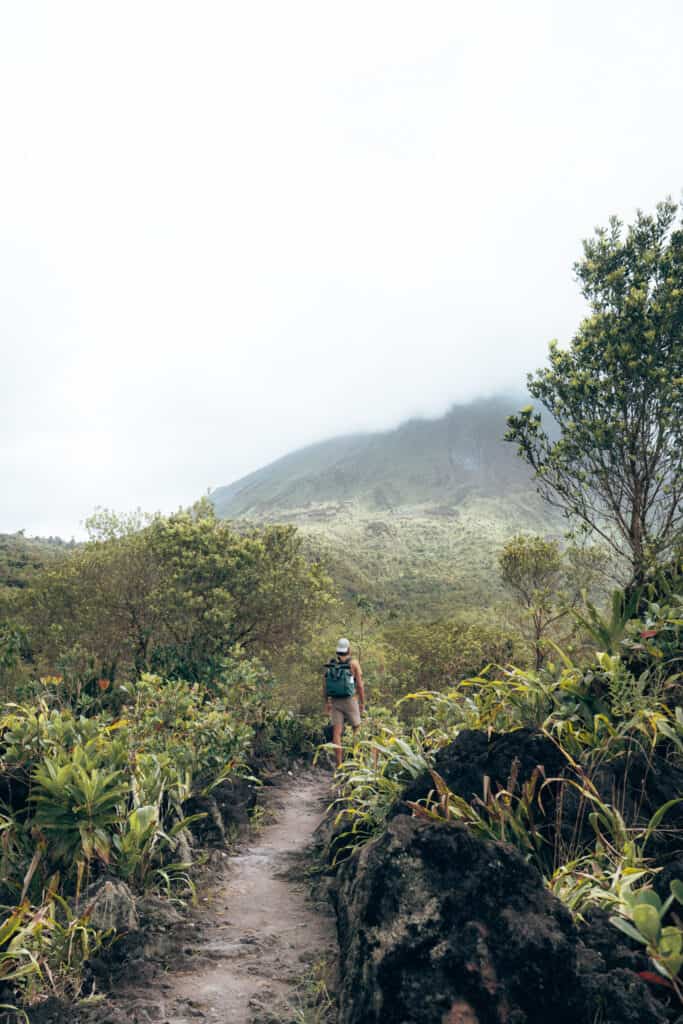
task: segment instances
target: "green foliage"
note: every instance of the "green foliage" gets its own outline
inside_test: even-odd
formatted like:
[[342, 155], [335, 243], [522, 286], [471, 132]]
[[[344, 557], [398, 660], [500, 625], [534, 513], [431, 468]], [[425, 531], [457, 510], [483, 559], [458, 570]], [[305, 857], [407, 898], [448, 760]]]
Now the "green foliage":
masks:
[[354, 849], [366, 842], [382, 828], [391, 809], [398, 798], [407, 780], [416, 777], [428, 768], [428, 763], [421, 750], [417, 733], [410, 740], [396, 734], [382, 727], [374, 738], [360, 741], [338, 769], [335, 777], [341, 794], [332, 806], [336, 809], [335, 863], [349, 856]]
[[432, 623], [406, 622], [385, 627], [382, 634], [386, 678], [380, 684], [390, 690], [393, 697], [401, 697], [416, 689], [439, 689], [447, 687], [465, 677], [476, 674], [491, 662], [507, 663], [513, 660], [515, 653], [521, 653], [521, 643], [515, 633], [485, 621], [470, 622], [461, 617]]
[[594, 851], [561, 863], [547, 880], [550, 891], [566, 905], [576, 920], [582, 920], [584, 911], [596, 906], [613, 911], [623, 902], [625, 892], [629, 892], [635, 885], [649, 881], [653, 872], [645, 866], [634, 867], [632, 854], [621, 860], [618, 856], [613, 860], [603, 857], [597, 857]]
[[170, 897], [174, 883], [180, 883], [194, 898], [194, 886], [187, 872], [193, 866], [191, 861], [174, 861], [179, 847], [179, 839], [192, 822], [201, 818], [203, 814], [181, 817], [166, 831], [163, 825], [163, 811], [162, 806], [163, 788], [159, 788], [156, 803], [134, 807], [120, 824], [120, 828], [113, 837], [117, 873], [136, 889], [143, 890], [155, 884], [164, 888]]
[[518, 534], [505, 545], [499, 557], [500, 572], [504, 584], [517, 600], [515, 618], [521, 631], [532, 647], [534, 664], [537, 671], [542, 665], [548, 649], [547, 639], [554, 634], [564, 645], [574, 632], [571, 628], [559, 637], [557, 630], [566, 620], [571, 610], [578, 602], [583, 588], [596, 587], [599, 574], [604, 568], [606, 559], [603, 552], [596, 548], [587, 549], [571, 548], [566, 552], [562, 552], [558, 541], [546, 539], [540, 536]]
[[35, 707], [12, 704], [5, 705], [5, 713], [0, 720], [0, 729], [3, 745], [3, 762], [14, 770], [31, 765], [44, 756], [54, 756], [65, 750], [72, 748], [77, 742], [86, 742], [100, 734], [101, 723], [76, 716], [69, 710], [50, 709], [45, 699], [38, 701]]
[[128, 795], [129, 787], [120, 770], [108, 771], [96, 766], [86, 747], [76, 746], [71, 752], [64, 751], [54, 760], [46, 757], [33, 774], [34, 788], [30, 798], [36, 803], [33, 824], [39, 834], [44, 833], [49, 843], [50, 856], [55, 862], [68, 865], [90, 862], [95, 856], [105, 863], [109, 862], [111, 843], [111, 829], [120, 819], [120, 806]]
[[506, 787], [493, 793], [489, 785], [485, 785], [482, 798], [477, 796], [470, 802], [452, 792], [439, 774], [432, 769], [431, 774], [435, 787], [424, 802], [407, 802], [416, 816], [434, 823], [460, 821], [483, 838], [499, 842], [508, 842], [516, 846], [526, 859], [534, 863], [542, 873], [547, 873], [553, 859], [553, 850], [536, 822], [535, 803], [540, 803], [541, 769], [537, 768], [523, 785], [519, 794], [515, 792], [516, 780], [516, 770], [513, 764], [513, 773]]
[[8, 918], [0, 924], [0, 982], [15, 982], [29, 975], [37, 970], [37, 966], [27, 946], [27, 936], [31, 927], [27, 922], [29, 911], [27, 904], [14, 909]]
[[683, 1002], [683, 989], [677, 980], [683, 964], [683, 929], [678, 925], [665, 925], [664, 920], [674, 900], [683, 905], [683, 882], [676, 880], [671, 883], [671, 894], [663, 904], [655, 891], [645, 886], [633, 892], [625, 892], [618, 908], [620, 913], [609, 918], [612, 924], [633, 940], [646, 946], [647, 952], [658, 971], [671, 982]]
[[[25, 878], [34, 847], [38, 854], [28, 884], [34, 897], [39, 897], [49, 864], [61, 870], [65, 885], [80, 886], [84, 873], [96, 874], [102, 863], [141, 889], [153, 883], [166, 889], [188, 869], [186, 830], [191, 821], [183, 814], [183, 805], [193, 792], [203, 791], [231, 774], [243, 771], [256, 733], [277, 709], [268, 710], [261, 699], [272, 684], [262, 666], [243, 659], [228, 663], [208, 687], [146, 675], [127, 688], [128, 702], [120, 718], [104, 713], [87, 718], [76, 714], [69, 708], [49, 708], [44, 698], [35, 707], [9, 706], [0, 721], [0, 772], [31, 782], [30, 806], [18, 815], [0, 810], [0, 854], [3, 870], [1, 888], [5, 898], [15, 898], [28, 888]], [[55, 683], [46, 680], [43, 692], [49, 697]]]
[[80, 705], [84, 696], [97, 697], [100, 684], [112, 685], [118, 674], [154, 671], [191, 680], [208, 679], [220, 670], [223, 660], [236, 646], [273, 658], [307, 637], [329, 601], [327, 581], [319, 567], [308, 563], [301, 550], [301, 541], [293, 527], [272, 526], [238, 533], [227, 523], [219, 521], [207, 501], [169, 517], [117, 517], [105, 510], [88, 521], [92, 539], [54, 567], [35, 577], [27, 597], [16, 605], [16, 613], [28, 631], [32, 656], [50, 673], [62, 676], [71, 701]]
[[13, 591], [21, 590], [30, 585], [31, 579], [45, 567], [52, 564], [69, 553], [74, 547], [73, 542], [66, 543], [59, 538], [27, 538], [21, 531], [13, 534], [0, 534], [0, 607], [3, 599], [7, 599]]
[[512, 668], [505, 670], [491, 670], [483, 675], [464, 680], [455, 687], [441, 693], [425, 691], [408, 695], [408, 700], [425, 700], [429, 703], [426, 718], [432, 715], [431, 707], [436, 708], [442, 725], [449, 727], [453, 736], [463, 727], [502, 731], [528, 726], [551, 731], [570, 723], [587, 728], [591, 727], [596, 716], [607, 713], [607, 706], [594, 684], [594, 673], [585, 673], [567, 659], [559, 667], [551, 662], [537, 672]]
[[683, 229], [676, 225], [677, 205], [668, 200], [658, 205], [654, 217], [639, 213], [624, 235], [623, 224], [616, 218], [584, 244], [584, 257], [574, 267], [591, 310], [566, 350], [551, 342], [548, 367], [527, 378], [530, 394], [540, 401], [558, 426], [560, 437], [553, 441], [541, 426], [541, 416], [530, 407], [509, 418], [507, 439], [517, 444], [519, 453], [535, 471], [542, 495], [597, 533], [630, 567], [631, 578], [641, 580], [649, 566], [669, 556], [683, 536]]
[[505, 545], [499, 557], [499, 563], [503, 581], [527, 607], [546, 600], [548, 596], [559, 589], [563, 581], [563, 572], [562, 557], [558, 540], [547, 540], [543, 537], [518, 534]]
[[584, 596], [586, 612], [585, 617], [575, 610], [574, 615], [577, 620], [597, 644], [609, 654], [616, 654], [625, 635], [628, 623], [635, 617], [642, 593], [642, 588], [636, 588], [627, 593], [619, 589], [614, 590], [612, 594], [609, 618], [600, 614], [595, 605]]
[[659, 578], [645, 588], [645, 595], [641, 600], [641, 617], [632, 619], [627, 625], [621, 646], [624, 657], [630, 668], [638, 672], [647, 672], [659, 681], [663, 691], [679, 691], [683, 670], [683, 573], [679, 564], [673, 564], [666, 573], [659, 574]]
[[84, 969], [88, 960], [96, 955], [109, 938], [108, 934], [92, 928], [88, 922], [87, 911], [81, 915], [73, 913], [67, 902], [51, 891], [40, 906], [34, 907], [24, 900], [0, 925], [0, 983], [9, 983], [25, 1004], [43, 999], [46, 994], [74, 999], [81, 993]]
[[171, 766], [177, 779], [192, 778], [198, 786], [202, 786], [225, 770], [243, 762], [252, 738], [252, 723], [232, 703], [230, 697], [234, 681], [228, 672], [222, 678], [213, 681], [210, 693], [198, 683], [165, 680], [160, 677], [144, 674], [135, 686], [128, 727], [138, 750], [146, 755], [156, 754], [160, 765]]
[[441, 738], [441, 743], [449, 742], [464, 728], [503, 732], [526, 726], [541, 729], [560, 742], [569, 756], [597, 764], [637, 747], [652, 751], [658, 744], [667, 743], [683, 755], [683, 709], [669, 707], [661, 702], [658, 688], [653, 689], [648, 675], [637, 678], [626, 671], [620, 659], [603, 656], [596, 666], [579, 667], [562, 654], [559, 664], [549, 663], [536, 672], [514, 668], [507, 670], [490, 670], [484, 675], [464, 680], [455, 687], [442, 691], [419, 691], [405, 696], [405, 702], [424, 702], [424, 709], [413, 718], [417, 724]]
[[319, 715], [304, 716], [287, 708], [270, 707], [265, 709], [262, 722], [258, 725], [254, 746], [255, 753], [265, 762], [277, 766], [282, 766], [294, 759], [312, 758], [324, 737], [322, 723]]

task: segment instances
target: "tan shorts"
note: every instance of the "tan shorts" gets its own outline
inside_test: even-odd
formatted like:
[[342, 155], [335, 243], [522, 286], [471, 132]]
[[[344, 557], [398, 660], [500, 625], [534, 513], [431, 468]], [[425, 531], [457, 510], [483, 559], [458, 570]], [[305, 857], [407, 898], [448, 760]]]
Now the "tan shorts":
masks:
[[358, 701], [356, 696], [341, 698], [330, 698], [331, 707], [330, 712], [330, 720], [333, 726], [340, 724], [342, 727], [347, 720], [355, 729], [361, 725], [361, 716]]

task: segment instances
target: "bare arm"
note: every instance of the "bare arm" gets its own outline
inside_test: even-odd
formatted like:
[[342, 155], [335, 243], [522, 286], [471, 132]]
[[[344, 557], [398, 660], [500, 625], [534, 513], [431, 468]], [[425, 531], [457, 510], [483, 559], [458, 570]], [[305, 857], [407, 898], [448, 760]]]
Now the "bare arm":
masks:
[[351, 663], [351, 669], [355, 679], [359, 702], [360, 709], [363, 711], [365, 707], [365, 694], [361, 667], [359, 662], [354, 659]]

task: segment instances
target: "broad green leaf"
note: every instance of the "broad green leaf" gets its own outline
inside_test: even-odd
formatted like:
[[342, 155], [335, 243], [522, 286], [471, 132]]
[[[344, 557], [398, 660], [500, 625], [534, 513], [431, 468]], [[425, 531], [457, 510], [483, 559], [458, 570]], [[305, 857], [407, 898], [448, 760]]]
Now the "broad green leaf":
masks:
[[655, 907], [648, 903], [642, 903], [633, 907], [632, 914], [634, 923], [637, 929], [647, 940], [649, 944], [656, 946], [661, 932], [661, 925], [659, 913]]
[[647, 939], [629, 922], [623, 918], [613, 915], [609, 919], [610, 923], [632, 939], [642, 944], [647, 945]]

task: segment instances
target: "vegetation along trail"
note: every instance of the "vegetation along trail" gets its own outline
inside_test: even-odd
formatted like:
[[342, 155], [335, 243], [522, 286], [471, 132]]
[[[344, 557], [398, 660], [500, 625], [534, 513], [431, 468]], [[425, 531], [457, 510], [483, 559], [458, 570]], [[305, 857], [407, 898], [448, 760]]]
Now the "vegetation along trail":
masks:
[[168, 972], [158, 991], [153, 983], [145, 991], [123, 992], [124, 1004], [132, 997], [135, 1007], [133, 1018], [159, 1020], [173, 1024], [195, 1024], [201, 1020], [218, 1024], [271, 1024], [301, 1020], [308, 979], [309, 987], [318, 965], [333, 962], [336, 942], [333, 916], [318, 912], [310, 901], [307, 881], [303, 876], [303, 855], [320, 820], [329, 791], [327, 777], [312, 773], [296, 774], [291, 783], [276, 786], [268, 803], [276, 816], [244, 851], [226, 861], [226, 869], [214, 895], [192, 958], [199, 963], [191, 968], [186, 958], [180, 957], [181, 968]]

